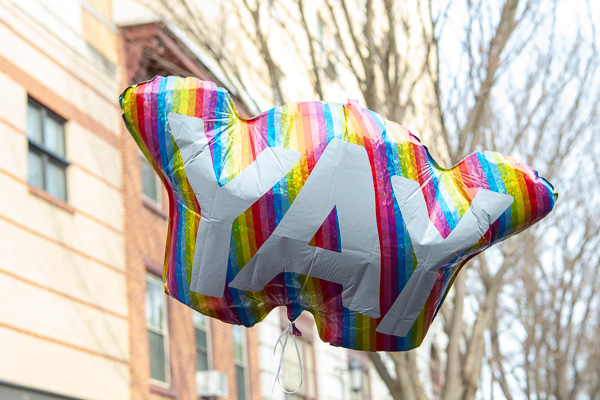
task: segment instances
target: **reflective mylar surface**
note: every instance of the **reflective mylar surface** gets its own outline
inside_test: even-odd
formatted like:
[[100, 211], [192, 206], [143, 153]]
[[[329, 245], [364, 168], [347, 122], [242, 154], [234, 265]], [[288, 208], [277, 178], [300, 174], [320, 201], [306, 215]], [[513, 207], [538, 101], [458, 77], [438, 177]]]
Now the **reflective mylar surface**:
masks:
[[404, 128], [351, 101], [348, 105], [320, 102], [296, 103], [277, 107], [247, 121], [239, 117], [227, 92], [213, 83], [192, 78], [158, 77], [127, 89], [120, 99], [128, 129], [164, 182], [170, 197], [170, 220], [164, 274], [168, 294], [202, 313], [229, 323], [251, 326], [263, 319], [276, 306], [287, 306], [292, 321], [304, 310], [313, 313], [321, 338], [332, 345], [361, 350], [408, 350], [420, 345], [457, 273], [469, 258], [499, 241], [532, 225], [552, 210], [556, 197], [552, 186], [529, 167], [495, 152], [473, 153], [450, 170], [440, 169], [417, 138]]

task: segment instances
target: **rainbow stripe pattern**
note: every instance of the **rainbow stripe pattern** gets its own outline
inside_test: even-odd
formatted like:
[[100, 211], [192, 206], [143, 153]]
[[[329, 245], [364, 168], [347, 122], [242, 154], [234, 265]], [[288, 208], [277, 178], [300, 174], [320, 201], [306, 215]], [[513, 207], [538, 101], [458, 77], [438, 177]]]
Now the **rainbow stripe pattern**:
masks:
[[[156, 77], [152, 80], [127, 88], [120, 98], [126, 125], [142, 151], [159, 175], [168, 191], [170, 212], [168, 237], [163, 275], [166, 290], [172, 297], [206, 315], [230, 323], [250, 327], [263, 319], [274, 307], [287, 306], [292, 321], [304, 310], [313, 313], [321, 339], [336, 346], [368, 351], [390, 351], [409, 350], [420, 345], [457, 274], [468, 259], [492, 245], [532, 225], [551, 211], [557, 196], [550, 184], [529, 167], [495, 152], [473, 153], [451, 169], [440, 169], [419, 140], [406, 129], [351, 101], [346, 105], [323, 102], [303, 102], [276, 107], [249, 120], [240, 118], [226, 90], [218, 87], [213, 83], [192, 78]], [[380, 290], [381, 318], [372, 318], [343, 307], [341, 284], [291, 272], [282, 272], [259, 292], [244, 292], [228, 285], [271, 235], [300, 191], [327, 145], [333, 137], [365, 147], [371, 165], [376, 201], [376, 213], [381, 255]], [[201, 211], [182, 164], [181, 156], [171, 133], [167, 117], [170, 111], [203, 119], [218, 183], [223, 186], [250, 164], [266, 147], [277, 147], [300, 152], [301, 159], [276, 185], [234, 220], [231, 237], [224, 295], [220, 299], [191, 292], [189, 286], [196, 237]], [[406, 337], [397, 337], [376, 332], [377, 325], [398, 296], [416, 267], [416, 257], [391, 185], [391, 177], [398, 175], [419, 182], [430, 218], [443, 237], [447, 237], [469, 207], [478, 190], [482, 188], [514, 196], [514, 202], [489, 228], [476, 245], [439, 272], [435, 285], [419, 316]], [[337, 212], [334, 208], [308, 245], [339, 252], [343, 241], [337, 222]]]

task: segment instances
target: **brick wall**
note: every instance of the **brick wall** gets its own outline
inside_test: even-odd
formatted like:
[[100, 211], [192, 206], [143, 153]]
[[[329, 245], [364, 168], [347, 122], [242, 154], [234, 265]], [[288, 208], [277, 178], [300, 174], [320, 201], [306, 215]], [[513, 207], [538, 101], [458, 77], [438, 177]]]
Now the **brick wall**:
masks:
[[[124, 181], [126, 256], [128, 289], [130, 334], [132, 399], [196, 399], [195, 372], [196, 363], [194, 330], [192, 320], [192, 310], [175, 300], [169, 298], [168, 303], [170, 370], [170, 388], [160, 388], [150, 384], [150, 366], [148, 340], [145, 317], [145, 289], [147, 272], [161, 276], [166, 240], [167, 227], [168, 197], [163, 190], [163, 206], [158, 209], [142, 199], [142, 188], [140, 164], [140, 153], [136, 144], [123, 126], [124, 134], [121, 141]], [[237, 399], [236, 383], [231, 325], [215, 320], [211, 320], [212, 350], [212, 368], [228, 376], [229, 392], [228, 399]], [[251, 400], [260, 400], [260, 387], [257, 330], [247, 329], [249, 375]], [[123, 61], [120, 65], [126, 65], [131, 68], [131, 57], [122, 50]], [[123, 71], [123, 81], [127, 81], [128, 71]], [[132, 50], [132, 46], [124, 46], [121, 41], [121, 48]]]

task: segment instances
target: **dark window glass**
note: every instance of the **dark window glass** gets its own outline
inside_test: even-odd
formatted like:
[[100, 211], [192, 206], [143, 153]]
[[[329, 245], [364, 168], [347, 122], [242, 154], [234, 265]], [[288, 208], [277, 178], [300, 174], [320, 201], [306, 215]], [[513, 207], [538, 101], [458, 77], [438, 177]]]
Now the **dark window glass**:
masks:
[[151, 331], [148, 332], [149, 338], [150, 360], [151, 374], [151, 378], [161, 381], [166, 382], [166, 370], [165, 365], [166, 361], [164, 343], [164, 335]]
[[26, 131], [29, 145], [28, 164], [28, 181], [31, 185], [41, 188], [53, 196], [63, 201], [67, 201], [66, 174], [66, 169], [69, 164], [66, 160], [64, 120], [34, 100], [29, 98], [27, 112], [27, 126]]
[[240, 400], [244, 400], [246, 399], [245, 376], [245, 368], [242, 366], [236, 365], [236, 377], [237, 395], [237, 399]]

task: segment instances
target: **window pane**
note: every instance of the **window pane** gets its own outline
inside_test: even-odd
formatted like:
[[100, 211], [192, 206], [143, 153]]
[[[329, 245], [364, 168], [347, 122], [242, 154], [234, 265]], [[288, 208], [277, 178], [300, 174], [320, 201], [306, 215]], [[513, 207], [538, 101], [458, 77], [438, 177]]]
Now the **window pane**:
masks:
[[28, 157], [28, 182], [33, 185], [38, 187], [43, 188], [43, 168], [42, 159], [40, 155], [35, 152], [30, 150]]
[[[316, 398], [316, 385], [314, 371], [314, 363], [312, 343], [306, 341], [302, 339], [297, 339], [298, 352], [297, 352], [294, 344], [289, 342], [284, 354], [283, 377], [284, 387], [289, 391], [295, 391], [300, 398]], [[298, 353], [299, 352], [302, 359], [302, 370], [300, 367], [300, 362], [298, 359]]]
[[197, 349], [196, 358], [196, 370], [199, 371], [205, 371], [209, 370], [208, 358], [208, 354], [206, 350], [207, 349]]
[[208, 356], [207, 335], [206, 331], [198, 328], [195, 328], [196, 347], [197, 371], [204, 371], [209, 369], [208, 360]]
[[[298, 394], [304, 395], [309, 384], [310, 376], [305, 376], [303, 377], [295, 347], [292, 343], [289, 342], [284, 354], [283, 377], [284, 387], [289, 391], [297, 391]], [[299, 350], [302, 355], [301, 341], [298, 341]], [[301, 378], [303, 378], [303, 383], [300, 387]]]
[[147, 326], [160, 331], [164, 331], [164, 315], [163, 315], [165, 307], [165, 296], [162, 285], [161, 285], [153, 280], [147, 279], [146, 302], [146, 314]]
[[245, 376], [245, 372], [243, 367], [239, 366], [236, 366], [236, 375], [237, 395], [237, 399], [240, 400], [245, 400], [246, 398]]
[[196, 367], [197, 371], [205, 371], [209, 369], [208, 340], [208, 331], [209, 327], [207, 321], [207, 317], [197, 312], [193, 312], [193, 321], [195, 328], [196, 350]]
[[155, 332], [148, 331], [149, 342], [150, 356], [150, 360], [151, 378], [161, 381], [166, 381], [165, 355], [164, 340], [164, 335]]
[[48, 116], [44, 119], [44, 144], [43, 142], [45, 148], [62, 157], [66, 156], [65, 155], [65, 147], [64, 128], [64, 124], [60, 121], [58, 121], [52, 117]]
[[159, 195], [157, 183], [157, 179], [156, 174], [154, 170], [147, 160], [142, 156], [141, 159], [142, 188], [144, 195], [157, 203], [160, 203], [159, 199]]
[[41, 112], [39, 108], [30, 103], [29, 102], [27, 110], [27, 125], [26, 129], [27, 137], [34, 142], [38, 144], [42, 144], [41, 116]]
[[65, 168], [61, 165], [49, 160], [46, 164], [46, 184], [45, 190], [50, 194], [55, 197], [64, 201], [66, 201], [66, 185]]
[[26, 131], [30, 146], [30, 150], [28, 158], [28, 180], [31, 184], [39, 187], [43, 189], [51, 195], [66, 202], [66, 181], [65, 166], [52, 160], [48, 155], [56, 155], [65, 158], [65, 145], [64, 122], [59, 118], [54, 116], [51, 112], [41, 105], [30, 99], [28, 103], [27, 114], [27, 124]]
[[166, 382], [168, 377], [166, 347], [167, 346], [166, 339], [167, 326], [166, 313], [166, 297], [163, 290], [163, 285], [161, 280], [148, 276], [146, 280], [147, 287], [146, 290], [146, 297], [145, 301], [149, 343], [151, 378]]
[[194, 326], [200, 328], [207, 329], [208, 326], [207, 321], [207, 317], [204, 315], [198, 312], [193, 312], [193, 320]]
[[208, 348], [207, 347], [207, 335], [205, 331], [201, 329], [196, 328], [196, 344], [197, 348], [204, 349]]
[[244, 363], [243, 338], [243, 332], [241, 326], [233, 326], [232, 329], [234, 348], [234, 358], [237, 363]]

